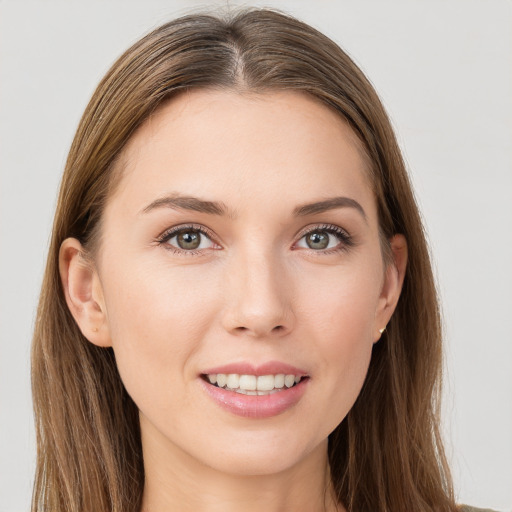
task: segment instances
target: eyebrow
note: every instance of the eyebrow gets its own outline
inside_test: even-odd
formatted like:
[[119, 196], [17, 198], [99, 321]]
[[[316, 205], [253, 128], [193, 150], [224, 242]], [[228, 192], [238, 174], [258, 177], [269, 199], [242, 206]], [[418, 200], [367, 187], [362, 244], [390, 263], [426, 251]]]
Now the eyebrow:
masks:
[[157, 199], [151, 203], [142, 210], [142, 213], [147, 213], [155, 209], [165, 207], [175, 209], [196, 211], [198, 212], [222, 216], [224, 215], [228, 215], [229, 211], [225, 204], [221, 202], [209, 201], [190, 196], [182, 196], [178, 194], [173, 194], [171, 195]]
[[[147, 213], [155, 209], [166, 207], [165, 208], [194, 211], [213, 215], [224, 216], [228, 216], [233, 219], [236, 218], [236, 213], [232, 211], [222, 202], [210, 201], [191, 196], [184, 196], [177, 194], [173, 194], [155, 200], [143, 209], [141, 213]], [[367, 216], [361, 204], [355, 200], [347, 197], [333, 197], [321, 201], [300, 205], [294, 208], [293, 213], [293, 217], [300, 217], [322, 213], [335, 209], [342, 208], [354, 208], [363, 218], [367, 223]]]
[[366, 213], [360, 203], [353, 199], [346, 197], [334, 197], [321, 201], [298, 206], [294, 209], [293, 214], [298, 217], [316, 214], [339, 208], [353, 208], [360, 213], [364, 220], [367, 221]]

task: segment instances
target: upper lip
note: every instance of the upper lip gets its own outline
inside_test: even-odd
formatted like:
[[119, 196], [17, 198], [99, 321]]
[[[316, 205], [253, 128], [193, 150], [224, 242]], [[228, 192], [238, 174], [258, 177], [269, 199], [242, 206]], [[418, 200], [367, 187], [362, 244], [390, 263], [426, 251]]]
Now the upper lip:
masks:
[[264, 363], [256, 365], [248, 362], [240, 362], [230, 363], [206, 369], [200, 373], [204, 375], [213, 374], [228, 374], [251, 375], [259, 376], [280, 374], [300, 376], [308, 376], [307, 372], [292, 365], [283, 362], [275, 361], [269, 361]]

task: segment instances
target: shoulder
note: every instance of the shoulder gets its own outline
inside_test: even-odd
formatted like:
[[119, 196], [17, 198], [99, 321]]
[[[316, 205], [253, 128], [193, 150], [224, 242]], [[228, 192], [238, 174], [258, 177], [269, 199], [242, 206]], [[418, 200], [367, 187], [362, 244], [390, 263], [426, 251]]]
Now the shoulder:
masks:
[[472, 507], [466, 505], [462, 505], [459, 509], [460, 512], [496, 512], [490, 509], [484, 509]]

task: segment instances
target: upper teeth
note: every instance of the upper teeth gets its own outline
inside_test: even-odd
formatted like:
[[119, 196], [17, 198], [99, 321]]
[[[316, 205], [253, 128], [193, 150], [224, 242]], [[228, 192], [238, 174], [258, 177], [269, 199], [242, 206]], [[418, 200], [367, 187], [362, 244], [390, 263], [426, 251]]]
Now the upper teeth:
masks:
[[210, 383], [225, 388], [246, 394], [259, 394], [256, 392], [263, 392], [278, 391], [285, 387], [290, 388], [301, 380], [301, 375], [287, 374], [289, 375], [282, 374], [258, 376], [252, 375], [226, 374], [208, 374], [207, 377]]

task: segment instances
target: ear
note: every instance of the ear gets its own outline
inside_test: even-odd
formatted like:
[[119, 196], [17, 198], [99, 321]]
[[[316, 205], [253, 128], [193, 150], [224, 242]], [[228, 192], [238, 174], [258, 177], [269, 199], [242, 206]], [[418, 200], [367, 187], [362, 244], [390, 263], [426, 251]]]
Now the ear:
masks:
[[390, 239], [390, 245], [392, 256], [392, 261], [388, 263], [385, 273], [384, 280], [375, 317], [374, 332], [374, 343], [379, 340], [395, 309], [399, 299], [403, 284], [407, 265], [408, 254], [407, 241], [403, 235], [397, 234]]
[[97, 272], [92, 263], [85, 258], [83, 247], [76, 238], [68, 238], [61, 245], [59, 255], [59, 270], [65, 296], [68, 307], [84, 336], [92, 343], [101, 347], [107, 347], [111, 346], [110, 334], [107, 321], [106, 309], [100, 280]]

